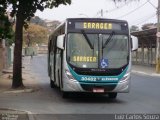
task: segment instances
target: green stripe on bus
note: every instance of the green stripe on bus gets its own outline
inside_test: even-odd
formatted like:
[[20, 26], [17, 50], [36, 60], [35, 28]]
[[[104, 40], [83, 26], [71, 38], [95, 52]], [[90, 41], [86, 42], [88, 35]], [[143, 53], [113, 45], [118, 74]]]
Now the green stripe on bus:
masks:
[[126, 73], [128, 69], [128, 66], [126, 67], [124, 71], [120, 74], [116, 76], [99, 76], [85, 75], [81, 75], [77, 74], [68, 64], [68, 67], [72, 75], [76, 80], [80, 82], [84, 82], [89, 83], [89, 82], [102, 83], [116, 83], [120, 81], [118, 80], [121, 80]]

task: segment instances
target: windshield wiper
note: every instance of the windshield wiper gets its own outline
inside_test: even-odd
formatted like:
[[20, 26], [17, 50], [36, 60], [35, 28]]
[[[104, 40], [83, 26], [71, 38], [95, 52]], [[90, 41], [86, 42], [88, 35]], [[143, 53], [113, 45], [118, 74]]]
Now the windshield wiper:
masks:
[[91, 49], [95, 49], [94, 48], [89, 39], [84, 30], [81, 30], [82, 33], [85, 38]]
[[105, 43], [104, 44], [103, 46], [102, 44], [102, 49], [104, 49], [108, 43], [109, 43], [113, 36], [114, 34], [115, 36], [115, 32], [113, 30], [112, 32], [109, 36]]

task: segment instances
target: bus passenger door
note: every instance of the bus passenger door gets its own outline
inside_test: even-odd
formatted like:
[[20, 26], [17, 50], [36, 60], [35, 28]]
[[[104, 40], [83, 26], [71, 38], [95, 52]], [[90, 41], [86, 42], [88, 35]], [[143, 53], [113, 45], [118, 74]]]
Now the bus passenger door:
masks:
[[53, 82], [54, 80], [54, 42], [55, 41], [51, 40], [49, 54], [49, 66], [50, 78]]
[[56, 79], [55, 84], [58, 86], [60, 86], [61, 74], [61, 51], [58, 47], [56, 51], [56, 55], [55, 68], [55, 74], [56, 78], [55, 76]]

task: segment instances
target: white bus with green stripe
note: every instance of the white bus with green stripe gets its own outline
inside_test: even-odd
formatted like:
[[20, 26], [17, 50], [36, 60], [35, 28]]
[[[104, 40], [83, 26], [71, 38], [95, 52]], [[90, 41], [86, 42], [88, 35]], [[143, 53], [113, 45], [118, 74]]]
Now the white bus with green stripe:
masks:
[[50, 35], [49, 39], [48, 48], [48, 72], [50, 79], [50, 85], [52, 88], [56, 86], [59, 87], [62, 92], [64, 97], [73, 92], [83, 92], [101, 94], [108, 94], [110, 98], [116, 98], [118, 92], [125, 93], [129, 92], [130, 85], [131, 63], [131, 51], [138, 49], [138, 41], [136, 37], [131, 38], [127, 21], [121, 20], [106, 19], [96, 18], [69, 18], [62, 24], [56, 28], [54, 32]]

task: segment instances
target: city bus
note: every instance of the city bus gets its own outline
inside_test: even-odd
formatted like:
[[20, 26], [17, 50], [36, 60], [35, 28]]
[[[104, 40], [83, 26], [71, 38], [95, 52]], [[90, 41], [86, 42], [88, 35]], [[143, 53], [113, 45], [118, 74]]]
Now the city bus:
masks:
[[67, 97], [69, 93], [74, 92], [80, 92], [104, 94], [108, 94], [109, 98], [115, 99], [118, 93], [123, 93], [129, 92], [130, 85], [131, 63], [131, 51], [138, 49], [138, 39], [135, 37], [131, 38], [127, 21], [121, 20], [108, 19], [96, 18], [67, 18], [65, 22], [59, 25], [53, 32], [49, 37], [48, 48], [48, 74], [50, 78], [50, 84], [51, 88], [58, 87], [62, 92], [63, 97]]

